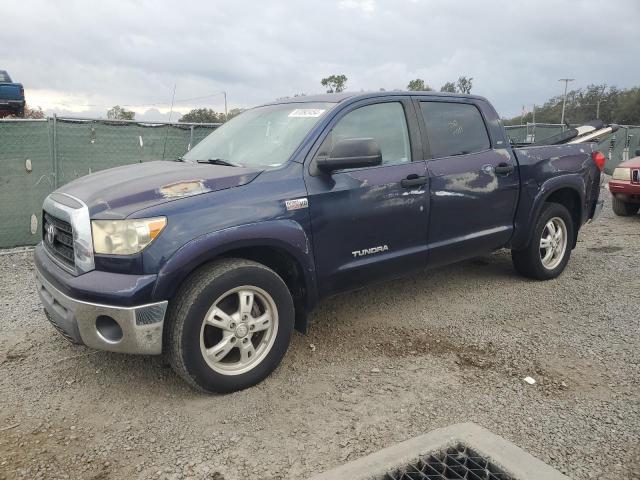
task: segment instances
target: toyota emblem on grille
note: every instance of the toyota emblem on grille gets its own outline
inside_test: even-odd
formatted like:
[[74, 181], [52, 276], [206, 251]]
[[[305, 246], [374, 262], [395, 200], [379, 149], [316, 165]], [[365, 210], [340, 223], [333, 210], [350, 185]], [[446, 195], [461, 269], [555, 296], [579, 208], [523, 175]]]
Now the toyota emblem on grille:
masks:
[[50, 223], [46, 225], [46, 230], [47, 236], [46, 236], [48, 243], [53, 244], [55, 239], [56, 233], [56, 226]]

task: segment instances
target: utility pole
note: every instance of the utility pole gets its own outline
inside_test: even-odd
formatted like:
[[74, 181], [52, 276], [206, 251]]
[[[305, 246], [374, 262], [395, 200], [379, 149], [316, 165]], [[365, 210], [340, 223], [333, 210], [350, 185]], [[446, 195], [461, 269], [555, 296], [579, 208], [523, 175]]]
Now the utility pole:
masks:
[[228, 114], [227, 107], [227, 95], [226, 91], [223, 91], [224, 99], [225, 117], [225, 122], [227, 119]]
[[564, 78], [557, 80], [559, 81], [563, 81], [565, 82], [565, 86], [564, 93], [562, 111], [561, 120], [561, 124], [564, 126], [565, 109], [566, 105], [567, 91], [568, 87], [568, 83], [575, 80], [576, 79], [570, 78]]
[[600, 119], [600, 104], [606, 88], [606, 86], [603, 86], [600, 94], [598, 97], [597, 104], [596, 119]]

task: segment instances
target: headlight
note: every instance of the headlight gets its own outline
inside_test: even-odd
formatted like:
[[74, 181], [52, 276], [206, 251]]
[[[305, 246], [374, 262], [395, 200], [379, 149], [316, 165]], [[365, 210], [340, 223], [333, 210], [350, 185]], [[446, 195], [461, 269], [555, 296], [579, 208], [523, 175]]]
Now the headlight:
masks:
[[617, 180], [623, 180], [630, 181], [631, 176], [630, 172], [631, 170], [632, 169], [628, 168], [618, 167], [620, 168], [615, 168], [612, 177], [612, 179]]
[[92, 227], [94, 252], [98, 254], [127, 255], [138, 253], [151, 243], [160, 233], [166, 225], [166, 217], [155, 217], [157, 218], [122, 220], [91, 220]]

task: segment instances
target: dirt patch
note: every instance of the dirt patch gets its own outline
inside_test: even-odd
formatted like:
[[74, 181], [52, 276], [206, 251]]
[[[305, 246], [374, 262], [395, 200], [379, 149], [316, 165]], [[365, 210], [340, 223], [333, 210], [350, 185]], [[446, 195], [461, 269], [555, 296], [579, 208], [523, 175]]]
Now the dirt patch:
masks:
[[593, 252], [609, 254], [615, 253], [624, 250], [624, 247], [612, 246], [607, 245], [607, 246], [588, 247], [587, 250]]
[[[422, 331], [403, 329], [396, 329], [391, 337], [376, 343], [377, 348], [376, 351], [390, 357], [400, 357], [430, 355], [440, 356], [453, 355], [465, 355], [484, 356], [489, 355], [494, 351], [493, 347], [488, 346], [484, 348], [467, 344], [463, 342], [457, 342], [445, 334], [439, 333], [432, 331]], [[381, 335], [376, 338], [385, 338]]]

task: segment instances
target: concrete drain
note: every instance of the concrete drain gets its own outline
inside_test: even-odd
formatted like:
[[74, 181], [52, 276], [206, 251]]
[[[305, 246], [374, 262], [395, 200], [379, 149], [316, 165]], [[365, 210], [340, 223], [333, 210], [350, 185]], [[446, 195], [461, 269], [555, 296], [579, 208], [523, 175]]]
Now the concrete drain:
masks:
[[501, 471], [484, 457], [461, 444], [455, 447], [451, 447], [444, 452], [427, 455], [403, 467], [384, 475], [383, 480], [515, 480], [510, 475]]
[[311, 480], [569, 480], [569, 478], [545, 463], [537, 459], [510, 442], [473, 423], [465, 423], [442, 428], [384, 449], [380, 451], [315, 476]]

